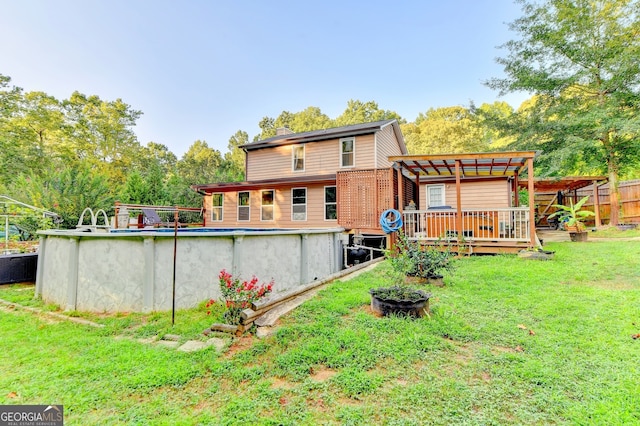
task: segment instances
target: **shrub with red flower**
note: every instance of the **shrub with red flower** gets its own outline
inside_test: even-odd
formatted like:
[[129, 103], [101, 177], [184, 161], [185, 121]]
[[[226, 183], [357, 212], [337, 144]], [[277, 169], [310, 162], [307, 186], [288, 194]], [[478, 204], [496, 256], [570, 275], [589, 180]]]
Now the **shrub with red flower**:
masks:
[[219, 281], [222, 294], [225, 300], [226, 308], [224, 315], [225, 321], [230, 324], [239, 324], [241, 319], [240, 315], [243, 309], [250, 308], [252, 303], [268, 295], [272, 290], [274, 284], [273, 280], [266, 284], [258, 284], [258, 278], [254, 276], [248, 281], [244, 281], [239, 278], [235, 278], [224, 269], [219, 272]]

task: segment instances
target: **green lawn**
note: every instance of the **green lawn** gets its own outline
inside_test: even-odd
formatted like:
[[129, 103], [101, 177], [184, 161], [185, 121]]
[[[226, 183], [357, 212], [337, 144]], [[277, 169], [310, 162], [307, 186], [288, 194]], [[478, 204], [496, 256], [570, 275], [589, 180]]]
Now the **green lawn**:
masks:
[[[170, 313], [100, 316], [81, 315], [106, 325], [103, 329], [50, 319], [22, 310], [0, 308], [0, 404], [64, 404], [67, 425], [154, 424], [265, 424], [270, 425], [363, 424], [408, 425], [419, 424], [640, 424], [640, 340], [631, 337], [640, 332], [640, 241], [591, 241], [587, 243], [556, 243], [545, 246], [557, 252], [553, 261], [526, 260], [513, 256], [480, 256], [461, 259], [454, 274], [445, 278], [445, 288], [432, 288], [431, 317], [418, 320], [373, 317], [370, 313], [368, 289], [386, 284], [378, 268], [347, 282], [336, 282], [285, 318], [273, 336], [260, 340], [252, 336], [234, 340], [226, 352], [218, 355], [213, 348], [189, 354], [138, 342], [133, 338], [169, 333], [179, 334], [185, 339], [194, 338], [221, 313], [218, 306], [209, 317], [204, 306], [177, 314], [175, 328], [170, 325]], [[54, 310], [32, 299], [32, 288], [2, 285], [0, 298]]]

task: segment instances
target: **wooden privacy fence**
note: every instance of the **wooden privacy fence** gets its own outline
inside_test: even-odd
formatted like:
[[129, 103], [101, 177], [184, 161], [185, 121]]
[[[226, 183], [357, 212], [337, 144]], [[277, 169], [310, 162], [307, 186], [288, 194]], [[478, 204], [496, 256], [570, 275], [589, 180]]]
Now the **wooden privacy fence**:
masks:
[[[619, 184], [620, 199], [622, 208], [621, 210], [622, 214], [621, 222], [631, 222], [640, 223], [640, 180], [631, 180], [629, 181], [624, 181]], [[610, 218], [610, 190], [609, 183], [598, 186], [599, 211], [603, 224], [608, 223]], [[576, 191], [577, 201], [587, 195], [591, 198], [585, 203], [585, 208], [594, 211], [593, 189], [593, 185]]]
[[[586, 196], [590, 196], [583, 208], [594, 211], [594, 201], [593, 196], [594, 192], [593, 185], [591, 185], [580, 189], [563, 194], [565, 199], [560, 203], [558, 203], [557, 193], [536, 193], [535, 198], [535, 202], [538, 207], [538, 217], [537, 225], [547, 225], [547, 217], [557, 209], [551, 205], [556, 204], [569, 204], [568, 198], [572, 198], [574, 203]], [[640, 224], [640, 180], [622, 181], [619, 185], [621, 207], [621, 215], [620, 222], [627, 223], [635, 222]], [[599, 211], [602, 224], [607, 224], [610, 220], [610, 185], [607, 183], [598, 186], [598, 191]], [[594, 225], [594, 217], [589, 217], [586, 221], [589, 226]]]

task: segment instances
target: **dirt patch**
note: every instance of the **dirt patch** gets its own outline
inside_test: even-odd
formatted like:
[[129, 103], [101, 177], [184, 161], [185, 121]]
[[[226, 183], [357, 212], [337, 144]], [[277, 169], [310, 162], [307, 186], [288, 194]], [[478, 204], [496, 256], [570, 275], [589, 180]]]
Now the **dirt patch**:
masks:
[[234, 339], [231, 345], [225, 354], [225, 358], [231, 358], [237, 353], [248, 349], [252, 346], [254, 341], [253, 336], [247, 335]]
[[[31, 312], [37, 315], [40, 320], [48, 324], [55, 324], [61, 322], [62, 320], [51, 316], [45, 315], [40, 312], [33, 310]], [[0, 305], [0, 310], [9, 313], [15, 313], [17, 309], [16, 310], [16, 306], [9, 304], [11, 305]]]
[[291, 389], [295, 388], [296, 385], [290, 382], [285, 379], [277, 377], [273, 377], [271, 387], [273, 389]]
[[513, 348], [509, 347], [499, 346], [495, 346], [491, 348], [491, 353], [496, 356], [501, 354], [508, 353], [519, 353], [524, 352], [524, 350], [521, 346], [517, 346]]
[[[610, 290], [633, 290], [638, 288], [638, 286], [633, 284], [629, 282], [617, 281], [590, 281], [586, 282], [580, 282], [579, 285], [582, 286], [586, 286], [593, 287], [601, 289]], [[570, 286], [573, 283], [569, 283]]]
[[368, 314], [379, 318], [383, 316], [373, 311], [370, 304], [366, 304], [368, 305], [363, 305], [362, 308], [363, 311]]
[[313, 370], [313, 372], [310, 377], [312, 380], [320, 382], [324, 382], [324, 381], [328, 380], [337, 374], [337, 372], [333, 370], [326, 368], [322, 368], [315, 370]]

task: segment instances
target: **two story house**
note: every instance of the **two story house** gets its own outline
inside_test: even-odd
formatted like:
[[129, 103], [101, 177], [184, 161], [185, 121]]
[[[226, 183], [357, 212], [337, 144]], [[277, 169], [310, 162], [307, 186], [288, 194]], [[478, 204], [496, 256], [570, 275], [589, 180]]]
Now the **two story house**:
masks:
[[[533, 199], [533, 159], [537, 153], [531, 151], [432, 155], [408, 155], [401, 130], [395, 119], [294, 134], [284, 128], [274, 137], [245, 145], [247, 181], [198, 185], [192, 187], [204, 196], [205, 226], [215, 228], [267, 228], [280, 229], [341, 227], [354, 234], [385, 235], [379, 223], [381, 214], [388, 209], [396, 209], [402, 212], [406, 236], [426, 244], [439, 244], [444, 241], [469, 251], [486, 253], [511, 252], [536, 246]], [[518, 190], [523, 174], [527, 174], [526, 187], [529, 191], [528, 206], [520, 206]]]
[[[391, 169], [390, 156], [407, 155], [407, 149], [397, 120], [385, 120], [294, 134], [287, 129], [279, 129], [276, 136], [241, 146], [246, 153], [246, 181], [240, 182], [194, 185], [193, 189], [204, 195], [205, 226], [219, 228], [299, 228], [344, 227], [351, 230], [356, 225], [360, 230], [381, 233], [377, 220], [380, 211], [396, 205], [392, 183], [395, 176]], [[383, 198], [378, 188], [371, 184], [373, 178], [387, 189]]]

